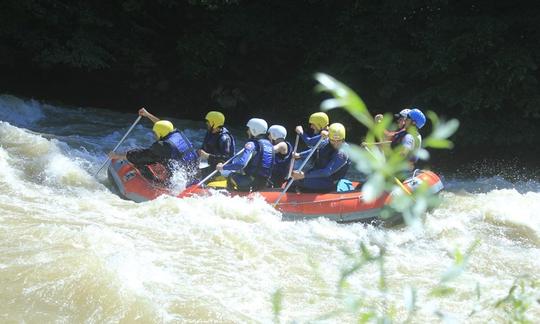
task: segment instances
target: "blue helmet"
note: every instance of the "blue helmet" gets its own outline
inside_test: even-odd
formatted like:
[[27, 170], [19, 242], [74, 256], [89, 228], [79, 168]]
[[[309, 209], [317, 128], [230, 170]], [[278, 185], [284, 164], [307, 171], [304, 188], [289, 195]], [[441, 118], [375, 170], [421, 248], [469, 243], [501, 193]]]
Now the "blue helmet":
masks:
[[420, 129], [424, 126], [426, 122], [426, 118], [422, 111], [416, 108], [412, 108], [408, 114], [408, 118], [415, 122], [415, 123], [419, 130]]

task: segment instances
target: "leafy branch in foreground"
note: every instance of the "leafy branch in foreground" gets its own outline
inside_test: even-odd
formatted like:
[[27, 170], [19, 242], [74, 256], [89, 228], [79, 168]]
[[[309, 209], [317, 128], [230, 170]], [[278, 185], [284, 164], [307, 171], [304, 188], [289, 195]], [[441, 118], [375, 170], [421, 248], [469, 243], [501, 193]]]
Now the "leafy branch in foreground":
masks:
[[[404, 299], [402, 304], [391, 299], [392, 287], [387, 284], [385, 268], [387, 233], [383, 230], [382, 237], [373, 242], [361, 243], [357, 252], [342, 249], [348, 264], [342, 268], [340, 277], [336, 285], [336, 299], [343, 301], [343, 307], [329, 310], [315, 319], [317, 321], [335, 319], [345, 314], [352, 314], [359, 323], [389, 323], [400, 320], [410, 324], [421, 309], [444, 321], [452, 321], [452, 316], [440, 309], [432, 309], [427, 306], [432, 299], [444, 299], [459, 292], [449, 284], [464, 273], [473, 252], [480, 243], [475, 240], [463, 254], [458, 248], [452, 255], [453, 263], [440, 277], [439, 281], [425, 295], [424, 303], [419, 302], [419, 292], [415, 287], [407, 286], [403, 290]], [[351, 145], [349, 151], [351, 159], [355, 162], [356, 168], [368, 177], [362, 188], [364, 200], [370, 201], [375, 199], [385, 192], [392, 192], [392, 198], [389, 208], [383, 211], [383, 217], [389, 217], [397, 213], [402, 214], [406, 224], [415, 229], [422, 229], [421, 215], [438, 203], [438, 199], [427, 185], [417, 187], [411, 195], [407, 194], [397, 185], [395, 179], [408, 171], [408, 165], [399, 149], [392, 148], [388, 145], [371, 145], [363, 146]], [[318, 90], [330, 93], [335, 97], [322, 101], [321, 110], [343, 108], [368, 129], [365, 139], [365, 143], [384, 142], [384, 130], [393, 127], [390, 114], [384, 116], [382, 122], [376, 123], [361, 98], [349, 88], [335, 79], [325, 74], [316, 74], [316, 78], [319, 82]], [[526, 313], [533, 303], [540, 303], [540, 297], [538, 291], [538, 281], [521, 279], [512, 286], [507, 296], [496, 303], [494, 308], [503, 308], [511, 322], [532, 323]], [[451, 148], [453, 144], [449, 139], [459, 127], [458, 120], [441, 121], [435, 113], [430, 111], [427, 115], [432, 125], [432, 132], [424, 138], [422, 147], [417, 153], [424, 161], [430, 157], [426, 148], [443, 149]], [[372, 264], [379, 268], [378, 293], [368, 295], [358, 291], [351, 291], [350, 280], [369, 271], [373, 272]], [[281, 307], [275, 307], [277, 301], [281, 304], [286, 297], [286, 291], [279, 290], [273, 295], [275, 320], [279, 321], [279, 314]], [[476, 283], [476, 300], [471, 303], [472, 311], [465, 315], [470, 318], [478, 312], [481, 295], [480, 286]], [[404, 319], [398, 318], [399, 310], [404, 310]]]
[[535, 319], [530, 317], [527, 312], [531, 307], [535, 303], [540, 305], [540, 281], [526, 276], [517, 279], [509, 290], [508, 295], [496, 302], [495, 307], [503, 309], [509, 318], [509, 320], [515, 323], [527, 324], [536, 322]]
[[[386, 145], [360, 146], [351, 144], [349, 153], [358, 170], [367, 176], [367, 180], [362, 186], [363, 200], [372, 201], [379, 197], [385, 192], [392, 192], [393, 197], [390, 204], [390, 208], [383, 211], [388, 218], [396, 212], [403, 215], [407, 224], [421, 227], [420, 217], [430, 207], [434, 206], [436, 202], [434, 195], [427, 186], [420, 185], [411, 195], [403, 194], [403, 190], [396, 184], [396, 179], [408, 171], [409, 165], [400, 150]], [[385, 277], [385, 268], [384, 264], [386, 247], [384, 238], [382, 242], [377, 244], [378, 254], [371, 252], [365, 244], [361, 244], [357, 253], [351, 252], [344, 249], [344, 253], [350, 261], [350, 265], [342, 269], [338, 285], [338, 295], [348, 291], [348, 279], [369, 264], [376, 263], [379, 269], [379, 279], [380, 303], [374, 303], [382, 305], [382, 310], [374, 306], [363, 296], [349, 297], [346, 309], [330, 311], [317, 320], [322, 320], [335, 317], [346, 311], [354, 313], [359, 322], [391, 322], [395, 316], [397, 307], [388, 300], [388, 289]], [[368, 130], [365, 139], [366, 143], [383, 142], [385, 130], [391, 128], [391, 115], [386, 115], [381, 123], [377, 123], [369, 112], [363, 100], [352, 90], [345, 85], [328, 75], [319, 73], [314, 76], [319, 82], [318, 91], [331, 93], [333, 98], [324, 100], [321, 104], [321, 110], [340, 108], [345, 109]], [[433, 124], [433, 132], [424, 140], [424, 145], [418, 153], [422, 158], [427, 159], [429, 155], [425, 149], [430, 147], [437, 148], [449, 148], [452, 144], [448, 139], [458, 128], [459, 122], [455, 119], [446, 123], [440, 121], [435, 113], [431, 112], [427, 113]], [[406, 291], [406, 308], [408, 312], [408, 318], [412, 318], [416, 309], [416, 289], [409, 287]], [[281, 301], [284, 293], [280, 290], [273, 295], [274, 306], [276, 300]], [[279, 318], [280, 307], [274, 307], [275, 319]]]
[[[363, 146], [350, 145], [350, 156], [356, 166], [357, 170], [366, 175], [367, 179], [362, 188], [364, 201], [374, 201], [385, 192], [393, 192], [393, 198], [388, 208], [383, 213], [382, 217], [389, 217], [396, 212], [403, 215], [407, 224], [420, 227], [418, 221], [424, 212], [437, 204], [437, 200], [427, 187], [422, 187], [414, 191], [412, 195], [405, 195], [400, 186], [396, 184], [397, 180], [409, 172], [409, 164], [399, 147], [393, 148], [389, 145], [373, 145], [367, 144]], [[385, 141], [384, 130], [393, 127], [391, 115], [387, 114], [380, 123], [376, 123], [362, 99], [351, 89], [329, 75], [319, 73], [314, 76], [319, 82], [317, 90], [331, 93], [334, 98], [324, 100], [321, 104], [321, 109], [326, 110], [338, 108], [343, 108], [348, 112], [359, 122], [367, 128], [367, 132], [364, 143], [381, 143]], [[440, 149], [451, 148], [453, 144], [448, 138], [456, 132], [460, 124], [455, 118], [447, 122], [440, 121], [436, 114], [430, 110], [427, 114], [432, 123], [432, 132], [423, 141], [423, 146], [415, 153], [423, 160], [430, 158], [426, 148], [435, 148]]]

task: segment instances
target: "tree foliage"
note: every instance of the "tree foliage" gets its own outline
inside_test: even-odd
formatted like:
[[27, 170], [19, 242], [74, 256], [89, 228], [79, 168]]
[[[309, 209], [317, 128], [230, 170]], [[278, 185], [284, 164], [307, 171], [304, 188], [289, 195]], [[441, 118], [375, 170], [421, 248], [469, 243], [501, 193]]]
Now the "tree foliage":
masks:
[[[538, 6], [530, 2], [425, 0], [401, 1], [347, 0], [253, 1], [231, 0], [115, 0], [107, 2], [48, 0], [5, 0], [0, 13], [0, 62], [14, 76], [22, 70], [43, 74], [53, 82], [62, 72], [69, 71], [69, 78], [80, 80], [97, 74], [95, 85], [100, 79], [113, 78], [116, 85], [115, 95], [177, 108], [169, 114], [200, 119], [198, 109], [189, 109], [194, 105], [215, 105], [237, 118], [255, 114], [278, 119], [286, 110], [293, 123], [305, 120], [307, 114], [314, 111], [316, 100], [305, 93], [314, 84], [310, 77], [314, 71], [323, 71], [342, 79], [354, 89], [361, 89], [367, 104], [376, 112], [395, 111], [412, 104], [438, 112], [440, 116], [458, 117], [462, 122], [462, 129], [455, 141], [461, 144], [493, 144], [538, 143], [536, 124], [540, 117], [540, 94], [538, 90], [539, 35]], [[513, 136], [500, 131], [502, 124]]]

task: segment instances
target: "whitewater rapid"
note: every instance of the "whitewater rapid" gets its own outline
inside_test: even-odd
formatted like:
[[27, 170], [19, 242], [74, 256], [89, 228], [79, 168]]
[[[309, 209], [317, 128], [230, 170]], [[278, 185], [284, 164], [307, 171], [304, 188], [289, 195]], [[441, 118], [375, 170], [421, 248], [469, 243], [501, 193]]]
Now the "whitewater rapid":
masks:
[[[339, 224], [323, 219], [305, 222], [283, 222], [279, 213], [261, 199], [230, 198], [219, 194], [210, 197], [180, 199], [166, 196], [143, 204], [126, 201], [115, 195], [104, 171], [95, 178], [93, 174], [136, 117], [136, 107], [133, 114], [122, 114], [101, 109], [60, 107], [1, 94], [0, 99], [0, 321], [5, 322], [140, 322], [144, 323], [207, 322], [270, 322], [274, 320], [272, 296], [278, 289], [283, 295], [282, 321], [314, 322], [335, 309], [344, 311], [326, 322], [351, 322], [357, 315], [348, 311], [354, 298], [361, 298], [367, 305], [380, 303], [379, 274], [377, 264], [369, 264], [348, 279], [348, 285], [343, 292], [337, 288], [342, 271], [353, 262], [344, 251], [357, 251], [362, 242], [375, 255], [383, 245], [386, 249], [385, 263], [388, 301], [397, 305], [396, 316], [403, 321], [407, 316], [403, 294], [408, 286], [417, 288], [419, 309], [413, 322], [437, 322], [436, 310], [459, 322], [500, 322], [506, 319], [504, 310], [492, 306], [505, 296], [515, 280], [525, 274], [539, 281], [540, 255], [540, 184], [534, 180], [517, 183], [496, 177], [460, 179], [454, 175], [445, 175], [446, 192], [442, 193], [442, 204], [425, 216], [422, 231], [412, 231], [405, 227], [379, 228], [363, 224]], [[478, 239], [478, 245], [472, 254], [465, 272], [450, 284], [458, 293], [445, 297], [429, 297], [428, 293], [452, 264], [455, 249], [465, 250]], [[137, 125], [120, 150], [151, 144], [151, 131], [149, 121]], [[176, 126], [183, 129], [198, 145], [204, 135], [203, 122], [173, 120]], [[528, 314], [540, 319], [540, 309], [535, 303]], [[482, 296], [477, 300], [477, 286]]]

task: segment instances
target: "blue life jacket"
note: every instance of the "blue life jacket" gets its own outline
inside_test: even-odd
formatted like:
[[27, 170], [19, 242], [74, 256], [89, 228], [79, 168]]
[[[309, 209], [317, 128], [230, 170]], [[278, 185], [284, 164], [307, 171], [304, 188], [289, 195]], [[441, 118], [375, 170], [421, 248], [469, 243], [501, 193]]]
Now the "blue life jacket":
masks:
[[171, 153], [171, 159], [179, 161], [185, 164], [190, 164], [194, 163], [198, 161], [198, 156], [192, 144], [182, 132], [178, 130], [174, 130], [174, 131], [165, 136], [162, 140], [170, 144], [172, 150]]
[[244, 169], [244, 172], [248, 175], [253, 177], [260, 176], [268, 179], [272, 176], [272, 172], [274, 161], [274, 157], [273, 146], [271, 142], [267, 139], [255, 139], [249, 140], [255, 144], [255, 150], [256, 154], [250, 160], [248, 164]]
[[229, 137], [231, 141], [231, 149], [229, 153], [228, 157], [232, 157], [235, 152], [235, 142], [234, 138], [226, 128], [222, 127], [219, 133], [213, 133], [210, 131], [208, 131], [205, 137], [202, 145], [202, 149], [206, 152], [210, 154], [223, 154], [226, 152], [220, 152], [220, 143], [227, 140], [227, 137]]
[[292, 155], [292, 146], [288, 141], [284, 141], [288, 147], [288, 151], [286, 155], [279, 153], [275, 154], [274, 164], [272, 171], [272, 177], [273, 183], [277, 185], [280, 181], [284, 181], [288, 174], [290, 166]]
[[[317, 150], [315, 159], [313, 169], [324, 169], [328, 165], [335, 155], [340, 152], [334, 148], [328, 141], [327, 144]], [[342, 167], [336, 172], [330, 176], [330, 179], [334, 181], [344, 178], [351, 164], [350, 159], [347, 159], [346, 165]]]
[[393, 135], [391, 143], [391, 148], [394, 148], [401, 144], [401, 143], [407, 132], [405, 128], [401, 130], [400, 130]]

